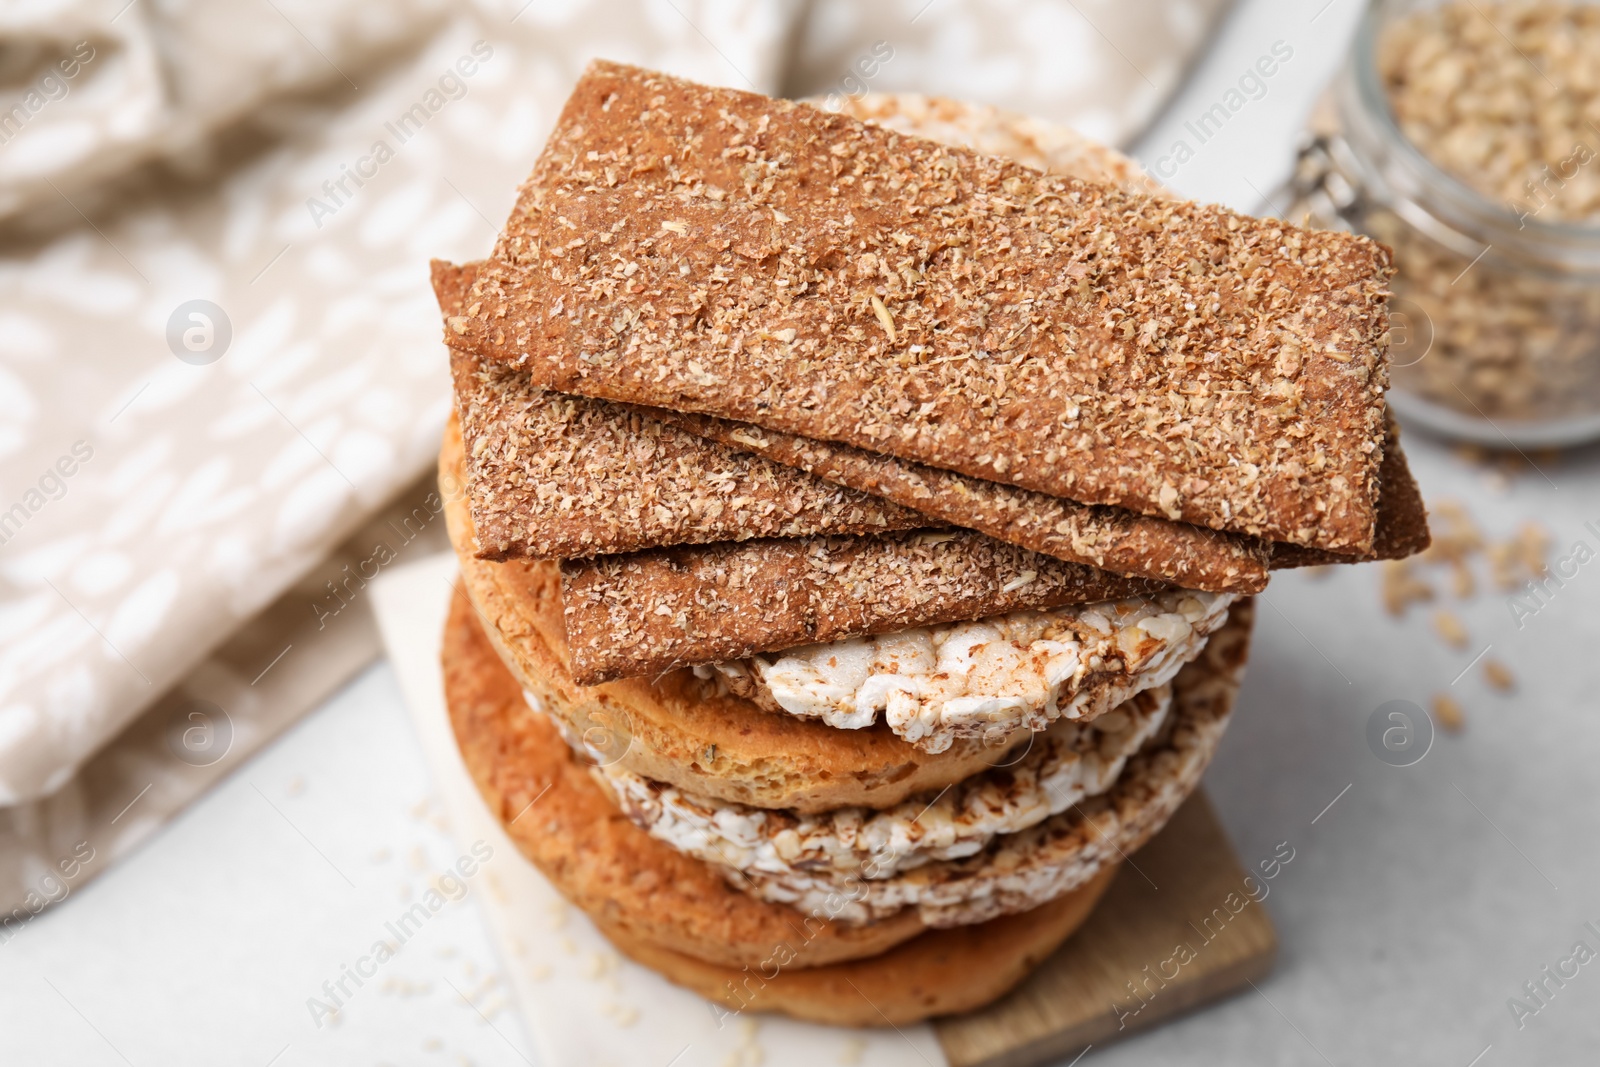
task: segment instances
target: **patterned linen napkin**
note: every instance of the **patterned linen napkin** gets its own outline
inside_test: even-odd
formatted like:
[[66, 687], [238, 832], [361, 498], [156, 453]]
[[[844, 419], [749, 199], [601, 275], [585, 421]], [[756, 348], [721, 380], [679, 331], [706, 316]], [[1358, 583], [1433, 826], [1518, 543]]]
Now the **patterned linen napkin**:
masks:
[[0, 12], [0, 221], [0, 348], [0, 941], [126, 850], [377, 654], [365, 583], [437, 534], [435, 491], [415, 481], [430, 468], [450, 396], [426, 259], [485, 255], [573, 81], [595, 55], [758, 91], [816, 96], [910, 89], [981, 100], [1074, 124], [1115, 144], [1134, 136], [1173, 88], [1223, 6], [1223, 0], [909, 0], [864, 6], [845, 0], [483, 0], [463, 9], [428, 0], [376, 7], [351, 0], [276, 1], [235, 17], [234, 6], [68, 0]]

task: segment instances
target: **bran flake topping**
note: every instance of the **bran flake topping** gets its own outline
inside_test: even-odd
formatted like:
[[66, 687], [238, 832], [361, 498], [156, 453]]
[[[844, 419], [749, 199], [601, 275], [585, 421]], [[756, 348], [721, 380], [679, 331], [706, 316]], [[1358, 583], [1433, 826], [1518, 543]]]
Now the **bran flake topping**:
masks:
[[1388, 254], [1361, 236], [1308, 230], [1058, 176], [783, 101], [700, 86], [618, 64], [594, 63], [576, 89], [464, 311], [446, 324], [450, 343], [527, 368], [535, 384], [562, 391], [718, 415], [855, 446], [1075, 500], [1327, 549], [1365, 551], [1372, 543], [1386, 376]]

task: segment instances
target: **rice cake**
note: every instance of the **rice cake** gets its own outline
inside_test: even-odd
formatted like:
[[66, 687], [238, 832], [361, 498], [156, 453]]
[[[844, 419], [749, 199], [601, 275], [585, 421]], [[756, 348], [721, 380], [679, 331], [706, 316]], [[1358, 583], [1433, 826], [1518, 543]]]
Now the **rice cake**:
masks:
[[[730, 886], [712, 867], [648, 836], [623, 815], [583, 762], [577, 760], [550, 718], [528, 707], [516, 682], [497, 657], [465, 596], [458, 591], [451, 604], [442, 652], [446, 701], [463, 759], [487, 805], [516, 844], [570, 902], [628, 934], [713, 963], [738, 967], [760, 963], [774, 944], [790, 938], [807, 917], [789, 907], [762, 902]], [[824, 923], [793, 965], [812, 966], [873, 955], [915, 936], [924, 928], [913, 910], [903, 916], [863, 927]]]
[[[902, 869], [873, 857], [858, 870], [842, 870], [800, 856], [793, 864], [734, 866], [734, 855], [717, 864], [741, 890], [772, 902], [790, 904], [807, 913], [825, 906], [835, 923], [871, 925], [915, 908], [929, 927], [944, 927], [984, 922], [1002, 915], [1028, 910], [1086, 882], [1108, 864], [1142, 846], [1193, 791], [1213, 755], [1230, 719], [1246, 664], [1253, 621], [1253, 602], [1244, 600], [1198, 658], [1186, 665], [1173, 683], [1173, 705], [1162, 733], [1126, 762], [1107, 790], [1064, 806], [1061, 811], [1023, 829], [991, 838], [982, 849], [963, 857], [930, 861]], [[737, 818], [738, 811], [729, 809], [721, 818]]]
[[1110, 791], [1017, 834], [1007, 835], [968, 859], [927, 864], [887, 879], [853, 879], [844, 893], [807, 901], [800, 907], [751, 895], [774, 887], [749, 880], [735, 890], [725, 872], [649, 836], [618, 810], [612, 797], [563, 739], [551, 716], [531, 708], [486, 638], [468, 600], [459, 591], [451, 606], [442, 653], [447, 705], [463, 758], [486, 802], [517, 845], [569, 900], [613, 930], [724, 967], [755, 966], [788, 934], [803, 932], [803, 943], [788, 965], [803, 969], [878, 954], [917, 935], [928, 925], [965, 925], [1008, 913], [1028, 911], [1088, 883], [1154, 834], [1192, 789], [1232, 708], [1249, 636], [1243, 615], [1222, 635], [1216, 651], [1191, 665], [1175, 686], [1177, 721], [1169, 738], [1132, 758]]
[[785, 874], [799, 868], [851, 873], [870, 867], [874, 877], [887, 877], [934, 860], [961, 859], [979, 852], [998, 835], [1020, 832], [1111, 786], [1127, 761], [1161, 729], [1172, 704], [1170, 684], [1145, 691], [1091, 724], [1059, 720], [995, 766], [934, 794], [919, 794], [885, 810], [850, 807], [810, 815], [713, 801], [610, 764], [598, 766], [623, 811], [645, 830], [678, 850], [735, 870]]
[[1146, 688], [1164, 684], [1202, 650], [1211, 634], [1224, 625], [1235, 596], [1174, 589], [1151, 595], [1013, 613], [806, 646], [697, 668], [697, 674], [718, 676], [730, 690], [769, 711], [819, 719], [839, 729], [860, 729], [883, 719], [897, 735], [926, 751], [938, 753], [961, 738], [1008, 737], [1019, 728], [1039, 732], [1058, 719], [1086, 721], [1107, 713]]

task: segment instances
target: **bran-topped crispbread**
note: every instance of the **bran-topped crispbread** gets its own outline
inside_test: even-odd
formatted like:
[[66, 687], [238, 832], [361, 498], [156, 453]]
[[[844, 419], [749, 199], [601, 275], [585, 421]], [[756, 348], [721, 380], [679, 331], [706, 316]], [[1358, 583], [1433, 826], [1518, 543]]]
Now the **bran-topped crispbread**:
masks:
[[[457, 411], [470, 458], [467, 482], [482, 558], [567, 558], [632, 551], [657, 545], [759, 537], [876, 532], [929, 525], [925, 517], [880, 498], [808, 477], [791, 467], [757, 458], [746, 451], [712, 445], [685, 431], [606, 402], [548, 392], [532, 385], [525, 372], [452, 348], [451, 365]], [[443, 313], [455, 314], [478, 266], [432, 262], [433, 283]]]
[[1208, 591], [1253, 592], [1265, 587], [1267, 569], [1405, 558], [1427, 548], [1430, 542], [1423, 500], [1399, 442], [1399, 427], [1389, 419], [1380, 474], [1376, 532], [1372, 547], [1363, 553], [1333, 552], [1280, 542], [1268, 542], [1135, 514], [1119, 508], [1080, 505], [1051, 496], [906, 461], [832, 442], [822, 442], [716, 417], [638, 408], [710, 439], [792, 465], [840, 485], [871, 493], [923, 513], [928, 520], [981, 531], [992, 537], [1058, 558], [1091, 563], [1117, 573], [1164, 578], [1185, 587]]
[[1116, 573], [1168, 581], [1190, 588], [1219, 592], [1256, 592], [1265, 588], [1270, 550], [1267, 542], [1106, 506], [1091, 506], [997, 482], [972, 477], [833, 442], [820, 441], [710, 416], [637, 408], [712, 440], [799, 468], [838, 485], [859, 489], [923, 513], [931, 521], [965, 527], [1055, 558], [1090, 564]]
[[1283, 543], [1274, 543], [1271, 565], [1274, 569], [1286, 569], [1306, 566], [1403, 559], [1424, 551], [1431, 543], [1426, 510], [1420, 488], [1411, 472], [1400, 444], [1400, 429], [1390, 416], [1381, 471], [1378, 525], [1372, 549], [1359, 557]]
[[705, 87], [617, 64], [595, 63], [578, 85], [462, 315], [448, 320], [451, 343], [527, 368], [535, 384], [567, 392], [707, 413], [882, 452], [1076, 500], [1321, 548], [1365, 552], [1372, 544], [1383, 434], [1388, 256], [1378, 244], [1350, 234], [1312, 231], [1053, 175], [784, 101]]
[[[1115, 509], [1095, 508], [827, 442], [818, 442], [726, 420], [641, 408], [647, 423], [629, 419], [602, 401], [568, 399], [533, 388], [525, 373], [452, 350], [458, 405], [470, 427], [467, 440], [492, 457], [507, 451], [506, 423], [531, 421], [541, 432], [520, 435], [510, 454], [524, 457], [520, 466], [475, 459], [473, 501], [482, 558], [577, 556], [704, 540], [740, 517], [720, 510], [709, 523], [705, 513], [720, 501], [698, 501], [698, 521], [681, 522], [672, 509], [640, 508], [636, 474], [669, 485], [683, 468], [714, 470], [731, 466], [718, 448], [702, 456], [685, 456], [685, 442], [673, 438], [669, 448], [649, 449], [648, 442], [621, 450], [639, 456], [641, 467], [614, 474], [601, 460], [609, 441], [625, 439], [633, 426], [659, 437], [656, 421], [676, 422], [701, 436], [818, 474], [828, 480], [921, 510], [937, 523], [949, 521], [1045, 554], [1135, 576], [1154, 577], [1209, 591], [1254, 592], [1265, 586], [1264, 547], [1257, 541]], [[997, 153], [1057, 173], [1163, 193], [1130, 159], [1065, 127], [981, 106], [908, 94], [872, 94], [846, 103], [848, 113], [907, 132]], [[798, 536], [851, 531], [861, 501], [848, 494], [825, 523], [802, 513], [784, 528], [760, 515], [733, 536]], [[456, 315], [480, 264], [455, 265], [432, 263], [434, 288], [445, 317]], [[910, 523], [903, 513], [890, 509], [864, 517], [894, 530]], [[582, 451], [602, 453], [565, 466], [539, 457], [544, 448], [566, 458]], [[598, 494], [619, 501], [603, 518], [584, 505]], [[574, 407], [599, 426], [591, 432], [574, 431]], [[802, 508], [816, 503], [820, 488], [794, 496]]]
[[[561, 567], [565, 630], [572, 671], [579, 684], [590, 685], [618, 678], [654, 676], [676, 667], [744, 657], [757, 652], [1028, 609], [1042, 609], [1163, 591], [1167, 584], [1121, 576], [1042, 555], [964, 529], [863, 536], [776, 538], [716, 542], [565, 561]], [[461, 434], [452, 420], [439, 453], [441, 483], [457, 485], [467, 480]], [[481, 556], [467, 504], [456, 493], [445, 503], [458, 553]]]
[[[1040, 610], [1097, 599], [1160, 592], [1158, 583], [1101, 574], [964, 529], [877, 537], [761, 540], [666, 549], [565, 564], [563, 574], [574, 667], [589, 682], [656, 673], [676, 665], [740, 658], [793, 645], [1028, 609]], [[1378, 537], [1367, 559], [1401, 559], [1427, 548], [1430, 538], [1420, 493], [1397, 446], [1386, 458]], [[1361, 562], [1360, 558], [1281, 543], [1271, 545], [1273, 569]], [[796, 582], [809, 582], [809, 597], [794, 594]], [[782, 602], [774, 602], [773, 589], [784, 590]]]
[[587, 683], [625, 676], [653, 674], [679, 666], [741, 658], [755, 653], [1029, 609], [1041, 609], [1146, 593], [1160, 585], [1046, 557], [965, 530], [836, 538], [776, 539], [671, 548], [564, 564], [562, 573], [566, 623], [575, 676]]
[[[1040, 554], [967, 530], [942, 530], [864, 537], [773, 539], [713, 543], [570, 561], [562, 565], [565, 633], [573, 675], [585, 686], [627, 677], [653, 677], [679, 666], [733, 660], [801, 645], [1028, 610], [1162, 592], [1165, 584], [1119, 576]], [[1384, 500], [1374, 558], [1402, 558], [1427, 546], [1428, 533], [1419, 493], [1397, 446], [1386, 456]], [[1279, 543], [1273, 546], [1274, 568], [1352, 562], [1349, 557]], [[461, 439], [452, 424], [441, 451], [441, 482], [458, 485], [464, 480]], [[470, 526], [464, 502], [453, 500], [446, 507], [463, 512], [457, 525]]]

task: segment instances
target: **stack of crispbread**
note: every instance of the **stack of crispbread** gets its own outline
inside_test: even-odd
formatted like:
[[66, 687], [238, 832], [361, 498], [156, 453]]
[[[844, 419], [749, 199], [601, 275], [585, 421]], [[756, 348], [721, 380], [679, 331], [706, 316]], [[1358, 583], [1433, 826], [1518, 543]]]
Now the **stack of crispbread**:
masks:
[[978, 1007], [1010, 988], [1080, 924], [1126, 855], [1155, 833], [1195, 786], [1227, 722], [1247, 654], [1253, 602], [1274, 567], [1401, 557], [1427, 545], [1426, 518], [1385, 409], [1387, 252], [1360, 236], [1303, 230], [1172, 199], [1117, 154], [1062, 129], [985, 109], [907, 96], [867, 97], [840, 114], [599, 62], [579, 82], [488, 261], [433, 269], [452, 359], [457, 408], [439, 461], [451, 534], [463, 572], [444, 648], [448, 703], [464, 757], [486, 799], [526, 854], [628, 954], [725, 1006], [852, 1024], [896, 1023]]

